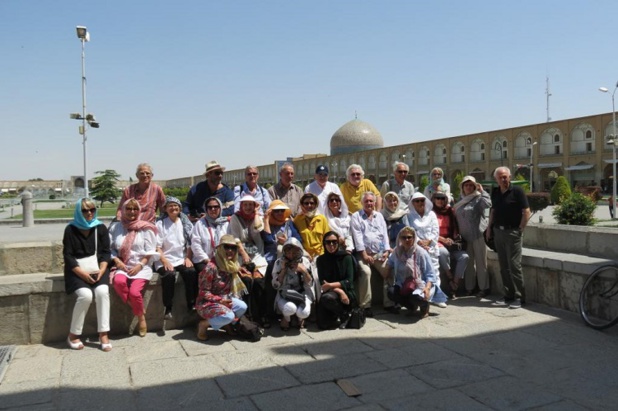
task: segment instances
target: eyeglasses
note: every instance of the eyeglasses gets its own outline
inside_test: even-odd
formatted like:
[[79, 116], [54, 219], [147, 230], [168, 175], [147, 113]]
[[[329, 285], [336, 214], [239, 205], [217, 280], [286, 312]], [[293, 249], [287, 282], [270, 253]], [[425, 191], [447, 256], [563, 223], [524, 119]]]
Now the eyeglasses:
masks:
[[406, 174], [409, 172], [406, 170], [398, 170], [395, 172], [402, 174]]
[[92, 208], [86, 209], [81, 209], [81, 212], [84, 214], [88, 213], [92, 213], [96, 212], [96, 207]]
[[325, 240], [325, 244], [328, 245], [336, 245], [340, 242], [337, 240]]
[[272, 213], [283, 213], [286, 211], [282, 209], [275, 209], [277, 210], [272, 210]]
[[408, 241], [411, 240], [412, 240], [416, 237], [412, 236], [402, 236], [401, 238], [404, 240]]
[[434, 197], [434, 198], [436, 201], [439, 200], [443, 201], [446, 200], [446, 197]]
[[329, 175], [326, 173], [322, 172], [317, 174], [319, 175], [318, 176], [322, 177], [326, 177]]
[[152, 176], [152, 173], [148, 172], [139, 172], [141, 173], [137, 173], [141, 176]]
[[248, 176], [256, 176], [259, 174], [256, 172], [249, 172], [245, 174]]
[[209, 210], [215, 210], [220, 209], [220, 206], [218, 205], [209, 205], [205, 207]]
[[338, 198], [331, 198], [327, 201], [332, 202], [341, 203], [341, 200]]
[[126, 207], [126, 210], [129, 211], [139, 211], [139, 208], [135, 207]]
[[425, 199], [415, 199], [414, 198], [413, 203], [418, 203], [425, 202]]
[[238, 247], [235, 245], [230, 245], [226, 244], [223, 246], [225, 251], [236, 251]]
[[355, 177], [359, 177], [363, 174], [359, 173], [350, 173], [350, 176]]
[[307, 206], [315, 206], [316, 204], [316, 203], [312, 201], [307, 201], [309, 202], [303, 202], [302, 205]]
[[217, 176], [221, 176], [223, 175], [223, 171], [219, 171], [221, 170], [217, 171], [212, 172]]
[[440, 173], [434, 173], [431, 175], [440, 177], [443, 175]]

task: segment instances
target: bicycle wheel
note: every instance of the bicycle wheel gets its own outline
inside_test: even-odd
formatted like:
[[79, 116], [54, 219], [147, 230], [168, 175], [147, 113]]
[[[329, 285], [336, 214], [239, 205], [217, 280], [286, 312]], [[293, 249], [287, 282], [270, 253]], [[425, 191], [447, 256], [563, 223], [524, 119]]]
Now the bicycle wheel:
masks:
[[618, 265], [607, 265], [598, 268], [591, 274], [584, 284], [580, 294], [579, 305], [581, 316], [588, 326], [600, 330], [610, 327], [618, 322]]

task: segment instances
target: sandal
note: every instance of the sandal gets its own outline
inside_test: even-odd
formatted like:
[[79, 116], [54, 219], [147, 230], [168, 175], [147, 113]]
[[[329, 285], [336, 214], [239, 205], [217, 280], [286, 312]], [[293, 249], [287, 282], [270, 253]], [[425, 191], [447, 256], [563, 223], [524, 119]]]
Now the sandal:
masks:
[[207, 320], [201, 320], [198, 325], [197, 336], [198, 340], [203, 341], [209, 340], [208, 339], [207, 333], [206, 331], [208, 327], [209, 324]]
[[[105, 335], [100, 335], [99, 338], [100, 343], [101, 347], [100, 347], [103, 352], [108, 352], [112, 350], [112, 344], [111, 344], [107, 335], [107, 333], [103, 334]], [[103, 342], [104, 337], [107, 341], [108, 342]]]
[[69, 347], [74, 350], [82, 350], [84, 347], [83, 343], [78, 338], [76, 342], [72, 342], [70, 336], [67, 337], [67, 342]]

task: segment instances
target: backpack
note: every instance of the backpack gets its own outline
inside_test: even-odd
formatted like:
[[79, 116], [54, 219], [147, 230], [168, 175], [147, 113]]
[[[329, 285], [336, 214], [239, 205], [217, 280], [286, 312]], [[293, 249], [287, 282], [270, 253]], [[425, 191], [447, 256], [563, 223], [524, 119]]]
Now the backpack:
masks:
[[236, 325], [236, 330], [239, 336], [243, 338], [247, 339], [253, 342], [257, 342], [261, 340], [264, 330], [261, 328], [254, 322], [250, 320], [245, 316], [242, 316]]

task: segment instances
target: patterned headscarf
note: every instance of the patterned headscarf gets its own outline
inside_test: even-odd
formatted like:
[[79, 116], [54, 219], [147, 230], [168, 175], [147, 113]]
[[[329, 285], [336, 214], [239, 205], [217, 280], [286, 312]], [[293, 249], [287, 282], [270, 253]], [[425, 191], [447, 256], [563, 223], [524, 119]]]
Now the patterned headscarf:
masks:
[[88, 198], [81, 198], [77, 200], [75, 205], [74, 218], [69, 224], [73, 225], [82, 230], [88, 230], [97, 226], [104, 223], [97, 219], [98, 213], [98, 209], [95, 209], [94, 215], [92, 221], [87, 221], [83, 215], [82, 210], [82, 205], [85, 200], [94, 204], [92, 200]]
[[227, 234], [222, 236], [219, 244], [216, 248], [215, 255], [215, 260], [218, 270], [226, 272], [230, 274], [232, 280], [231, 289], [231, 293], [238, 297], [248, 293], [247, 288], [242, 281], [239, 274], [240, 266], [238, 259], [238, 250], [236, 250], [235, 257], [231, 260], [226, 259], [225, 245], [233, 245], [238, 247], [232, 235]]
[[130, 252], [136, 236], [137, 231], [146, 230], [152, 230], [156, 235], [157, 230], [155, 225], [147, 221], [137, 219], [133, 220], [129, 220], [126, 213], [126, 209], [129, 203], [135, 204], [141, 212], [141, 207], [138, 201], [134, 199], [129, 199], [123, 203], [121, 210], [121, 222], [123, 226], [128, 232], [119, 250], [119, 256], [124, 263], [128, 262]]

